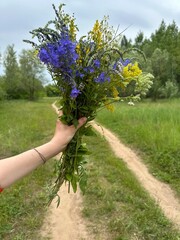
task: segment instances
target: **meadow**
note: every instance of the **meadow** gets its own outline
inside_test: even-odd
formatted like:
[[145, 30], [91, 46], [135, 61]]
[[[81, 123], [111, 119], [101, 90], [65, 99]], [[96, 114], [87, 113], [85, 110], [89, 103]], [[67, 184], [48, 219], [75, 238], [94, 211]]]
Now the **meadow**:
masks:
[[148, 166], [152, 174], [161, 180], [171, 185], [179, 197], [180, 195], [180, 99], [172, 99], [171, 101], [163, 100], [156, 102], [146, 101], [137, 103], [133, 106], [131, 106], [126, 103], [120, 102], [115, 105], [115, 111], [110, 114], [104, 109], [98, 113], [97, 121], [111, 130], [126, 144], [127, 144], [141, 155], [144, 161]]
[[[53, 174], [53, 162], [48, 162], [48, 163], [23, 179], [19, 181], [11, 187], [7, 189], [1, 194], [0, 199], [0, 239], [7, 240], [13, 240], [38, 239], [38, 233], [43, 221], [44, 215], [46, 213], [47, 203], [47, 185], [52, 178]], [[52, 137], [56, 119], [56, 115], [51, 106], [52, 99], [48, 103], [47, 99], [44, 101], [35, 102], [21, 101], [6, 101], [0, 102], [0, 156], [1, 158], [10, 156], [32, 148], [46, 142], [48, 140]]]
[[[127, 169], [125, 164], [119, 159], [115, 157], [104, 138], [98, 135], [84, 139], [92, 153], [87, 159], [88, 185], [86, 193], [83, 197], [83, 215], [87, 223], [90, 231], [95, 234], [95, 239], [128, 240], [178, 240], [180, 236], [178, 232], [173, 226], [165, 217], [154, 201], [150, 198], [148, 194], [140, 185], [133, 174]], [[4, 191], [0, 197], [0, 239], [7, 240], [27, 240], [42, 239], [39, 235], [40, 229], [47, 210], [47, 185], [53, 180], [53, 167], [54, 161], [49, 161], [48, 163]], [[0, 154], [1, 158], [16, 154], [45, 142], [51, 138], [53, 134], [56, 118], [55, 112], [52, 109], [51, 104], [55, 99], [45, 99], [37, 102], [19, 101], [10, 101], [0, 102]], [[150, 143], [141, 147], [135, 138], [137, 130], [142, 131], [141, 125], [145, 120], [139, 115], [139, 121], [131, 116], [138, 116], [138, 112], [150, 112], [148, 116], [152, 115], [152, 109], [158, 107], [164, 110], [164, 119], [169, 116], [173, 123], [170, 129], [176, 126], [172, 116], [166, 114], [172, 103], [178, 106], [178, 102], [160, 103], [155, 104], [151, 103], [141, 103], [134, 107], [131, 107], [124, 104], [118, 106], [114, 114], [104, 111], [98, 113], [98, 121], [106, 125], [122, 137], [123, 141], [137, 148], [141, 152], [149, 166], [151, 166], [149, 156], [152, 156], [153, 151], [147, 158], [146, 154], [150, 152], [148, 146]], [[144, 134], [140, 136], [146, 138], [141, 141], [148, 143], [147, 135], [150, 130], [144, 126]], [[152, 164], [158, 177], [162, 177], [158, 165]], [[174, 138], [174, 152], [178, 144], [178, 134]], [[126, 133], [134, 130], [134, 140], [129, 137], [133, 133]], [[170, 136], [170, 130], [166, 127], [166, 136]], [[164, 141], [159, 136], [159, 141], [167, 143], [171, 140]], [[159, 122], [158, 118], [159, 114], [157, 109], [156, 123]], [[124, 129], [124, 134], [118, 132], [118, 129]], [[172, 108], [178, 117], [177, 109]], [[177, 171], [176, 165], [173, 173]], [[119, 113], [119, 117], [114, 116]], [[175, 188], [177, 184], [172, 184]], [[168, 117], [167, 124], [170, 122]], [[135, 124], [137, 129], [134, 129]], [[178, 118], [177, 123], [178, 128]]]

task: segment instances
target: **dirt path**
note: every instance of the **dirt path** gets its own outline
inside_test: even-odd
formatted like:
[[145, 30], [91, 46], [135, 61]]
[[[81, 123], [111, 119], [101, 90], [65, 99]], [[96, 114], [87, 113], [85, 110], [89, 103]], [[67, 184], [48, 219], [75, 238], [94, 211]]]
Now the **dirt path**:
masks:
[[[58, 208], [56, 207], [57, 205], [55, 201], [52, 202], [48, 210], [47, 216], [45, 220], [44, 224], [41, 230], [41, 234], [43, 238], [48, 238], [52, 240], [92, 240], [94, 239], [92, 235], [91, 236], [87, 229], [85, 221], [81, 215], [82, 207], [82, 199], [80, 191], [79, 190], [74, 194], [71, 190], [71, 193], [68, 193], [67, 186], [63, 185], [60, 190], [59, 193], [60, 198], [61, 196], [61, 202]], [[58, 115], [59, 113], [58, 108], [56, 107], [55, 103], [51, 105]], [[60, 156], [57, 156], [58, 160]]]
[[44, 225], [42, 229], [42, 237], [48, 237], [53, 240], [93, 240], [93, 238], [90, 238], [90, 235], [87, 230], [85, 222], [81, 215], [81, 213], [82, 199], [79, 191], [76, 192], [76, 194], [67, 192], [67, 186], [63, 185], [61, 188], [59, 193], [61, 197], [61, 202], [59, 207], [57, 209], [57, 205], [55, 201], [53, 202], [49, 208], [47, 217], [45, 221]]
[[[103, 127], [103, 129], [94, 122], [92, 124], [96, 131], [103, 135], [109, 143], [116, 156], [122, 159], [126, 163], [128, 168], [134, 173], [139, 181], [143, 186], [157, 202], [163, 211], [167, 218], [171, 220], [177, 227], [180, 227], [180, 204], [175, 197], [173, 192], [168, 185], [163, 183], [159, 181], [155, 178], [149, 173], [147, 167], [143, 163], [139, 157], [130, 149], [122, 144], [118, 138], [107, 129]], [[50, 206], [48, 215], [44, 225], [42, 229], [42, 236], [49, 236], [51, 240], [94, 240], [93, 236], [87, 231], [85, 220], [81, 216], [81, 212], [82, 200], [79, 190], [76, 194], [72, 193], [68, 194], [67, 189], [64, 185], [60, 190], [61, 200], [60, 208], [56, 208], [56, 204], [54, 201]], [[53, 103], [53, 107], [58, 114], [57, 107]]]
[[122, 159], [126, 163], [128, 168], [134, 173], [139, 181], [143, 186], [157, 202], [163, 211], [166, 217], [171, 220], [174, 224], [180, 227], [180, 204], [174, 193], [171, 189], [167, 184], [161, 182], [151, 175], [148, 170], [139, 157], [138, 155], [129, 148], [122, 144], [118, 138], [106, 128], [99, 126], [95, 123], [93, 123], [93, 127], [101, 134], [104, 135], [104, 136], [109, 143], [116, 156]]

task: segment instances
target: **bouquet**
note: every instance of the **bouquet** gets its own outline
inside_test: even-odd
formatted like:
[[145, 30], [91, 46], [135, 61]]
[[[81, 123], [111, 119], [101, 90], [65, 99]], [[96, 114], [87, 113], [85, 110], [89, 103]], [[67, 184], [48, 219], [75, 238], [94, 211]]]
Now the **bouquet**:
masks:
[[[64, 4], [61, 4], [58, 9], [53, 5], [55, 13], [55, 19], [47, 23], [45, 27], [36, 29], [30, 32], [32, 36], [38, 38], [38, 44], [32, 41], [24, 40], [32, 45], [35, 49], [40, 60], [47, 68], [58, 88], [59, 92], [59, 98], [60, 104], [63, 114], [59, 119], [65, 124], [77, 126], [79, 117], [87, 117], [87, 123], [77, 131], [74, 137], [63, 152], [59, 161], [57, 161], [55, 169], [56, 169], [57, 178], [52, 188], [50, 196], [50, 201], [57, 196], [59, 205], [60, 199], [57, 193], [59, 189], [64, 182], [68, 182], [68, 189], [72, 188], [75, 193], [77, 189], [77, 184], [79, 184], [81, 190], [84, 192], [87, 184], [87, 174], [84, 166], [85, 162], [84, 156], [89, 153], [85, 143], [83, 143], [82, 138], [84, 135], [91, 136], [93, 133], [91, 125], [88, 123], [95, 118], [98, 110], [104, 106], [110, 110], [113, 109], [112, 102], [119, 100], [119, 90], [124, 90], [130, 85], [134, 86], [130, 96], [126, 96], [127, 99], [139, 98], [141, 94], [146, 94], [152, 83], [152, 75], [143, 73], [139, 66], [138, 62], [132, 60], [123, 56], [131, 51], [127, 49], [123, 52], [119, 45], [121, 37], [108, 23], [108, 18], [106, 17], [101, 21], [96, 21], [91, 31], [88, 32], [87, 36], [83, 36], [77, 39], [77, 35], [78, 28], [75, 22], [74, 15], [70, 16], [63, 11]], [[131, 49], [133, 52], [135, 49]]]

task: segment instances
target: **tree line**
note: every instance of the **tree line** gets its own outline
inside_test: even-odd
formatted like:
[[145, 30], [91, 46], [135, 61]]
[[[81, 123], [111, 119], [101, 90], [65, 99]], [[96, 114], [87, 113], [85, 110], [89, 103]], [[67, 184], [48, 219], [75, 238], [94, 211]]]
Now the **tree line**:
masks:
[[[139, 49], [145, 54], [146, 62], [142, 61], [141, 67], [145, 71], [152, 73], [154, 76], [154, 83], [148, 94], [149, 97], [155, 100], [159, 98], [165, 98], [180, 97], [180, 32], [177, 25], [174, 21], [168, 26], [163, 19], [158, 29], [148, 38], [145, 38], [142, 31], [139, 32], [133, 42], [132, 39], [127, 39], [125, 35], [121, 39], [121, 50], [130, 49]], [[36, 56], [34, 50], [27, 50], [23, 49], [18, 57], [13, 45], [8, 45], [3, 58], [0, 54], [1, 63], [4, 69], [4, 73], [0, 77], [0, 100], [5, 99], [26, 99], [33, 100], [41, 96], [58, 96], [58, 91], [56, 86], [52, 83], [45, 85], [45, 69]]]
[[26, 99], [33, 100], [37, 98], [42, 92], [43, 94], [44, 71], [43, 67], [38, 60], [33, 50], [22, 50], [17, 61], [17, 55], [13, 45], [8, 45], [5, 54], [1, 62], [4, 68], [4, 74], [0, 78], [0, 99], [6, 98], [7, 99]]
[[151, 34], [150, 38], [145, 38], [144, 33], [140, 31], [137, 35], [135, 39], [133, 45], [131, 39], [129, 40], [124, 36], [122, 40], [122, 48], [132, 47], [140, 49], [144, 53], [146, 57], [146, 61], [143, 65], [143, 70], [152, 73], [154, 76], [154, 82], [152, 87], [149, 92], [148, 96], [155, 100], [159, 98], [165, 98], [180, 97], [180, 32], [174, 20], [171, 24], [167, 25], [163, 19], [159, 27], [155, 32]]

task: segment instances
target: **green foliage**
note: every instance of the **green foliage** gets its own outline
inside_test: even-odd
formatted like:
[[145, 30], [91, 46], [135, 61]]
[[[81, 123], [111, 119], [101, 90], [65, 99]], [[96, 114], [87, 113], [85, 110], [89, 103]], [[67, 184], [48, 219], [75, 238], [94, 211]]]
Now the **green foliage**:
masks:
[[143, 35], [140, 33], [135, 40], [135, 46], [138, 46], [140, 40], [141, 48], [145, 53], [147, 57], [148, 61], [146, 68], [145, 66], [146, 71], [150, 69], [155, 78], [155, 84], [148, 95], [154, 99], [160, 98], [166, 96], [166, 94], [162, 94], [162, 89], [164, 89], [163, 92], [167, 89], [167, 86], [171, 86], [167, 82], [171, 82], [171, 85], [177, 85], [179, 93], [180, 89], [180, 32], [177, 25], [174, 21], [168, 25], [163, 21], [162, 21], [158, 29], [151, 35], [150, 39], [143, 39]]
[[49, 84], [45, 86], [45, 90], [46, 94], [48, 97], [52, 97], [59, 96], [59, 92], [58, 87], [54, 84]]
[[161, 96], [163, 96], [160, 94], [161, 90], [159, 89], [162, 89], [166, 84], [167, 79], [170, 79], [171, 75], [171, 70], [169, 66], [172, 66], [170, 65], [170, 61], [169, 52], [168, 54], [167, 50], [162, 50], [158, 48], [156, 48], [151, 57], [150, 61], [152, 72], [155, 77], [154, 83], [151, 89], [150, 88], [150, 93], [151, 97], [155, 100]]
[[3, 82], [0, 80], [1, 98], [14, 99], [26, 99], [33, 100], [41, 96], [44, 90], [43, 87], [44, 78], [43, 74], [44, 68], [35, 55], [34, 51], [30, 50], [22, 50], [21, 54], [17, 57], [16, 52], [14, 49], [14, 45], [9, 45], [6, 50], [3, 63], [4, 67], [4, 74], [1, 78]]
[[0, 100], [2, 100], [6, 98], [6, 93], [5, 88], [4, 84], [5, 86], [4, 81], [4, 79], [1, 75], [0, 78]]
[[136, 47], [142, 50], [142, 48], [144, 40], [144, 34], [141, 30], [137, 35], [135, 39], [135, 44], [134, 42], [135, 47]]
[[16, 99], [20, 98], [20, 83], [19, 68], [17, 60], [17, 56], [15, 51], [14, 49], [14, 45], [9, 45], [6, 50], [3, 63], [4, 64], [5, 72], [4, 78], [5, 88], [8, 100], [9, 99]]
[[21, 55], [20, 53], [19, 59], [20, 67], [19, 65], [20, 71], [21, 87], [23, 91], [23, 98], [30, 99], [28, 100], [33, 100], [37, 98], [41, 90], [42, 91], [43, 90], [43, 86], [42, 85], [44, 78], [43, 73], [44, 69], [43, 66], [38, 59], [35, 54], [34, 50], [22, 50]]
[[165, 83], [165, 84], [164, 88], [163, 86], [159, 89], [160, 93], [160, 97], [164, 98], [168, 98], [166, 99], [171, 98], [178, 97], [179, 95], [178, 93], [179, 91], [177, 83], [173, 82], [169, 80]]

